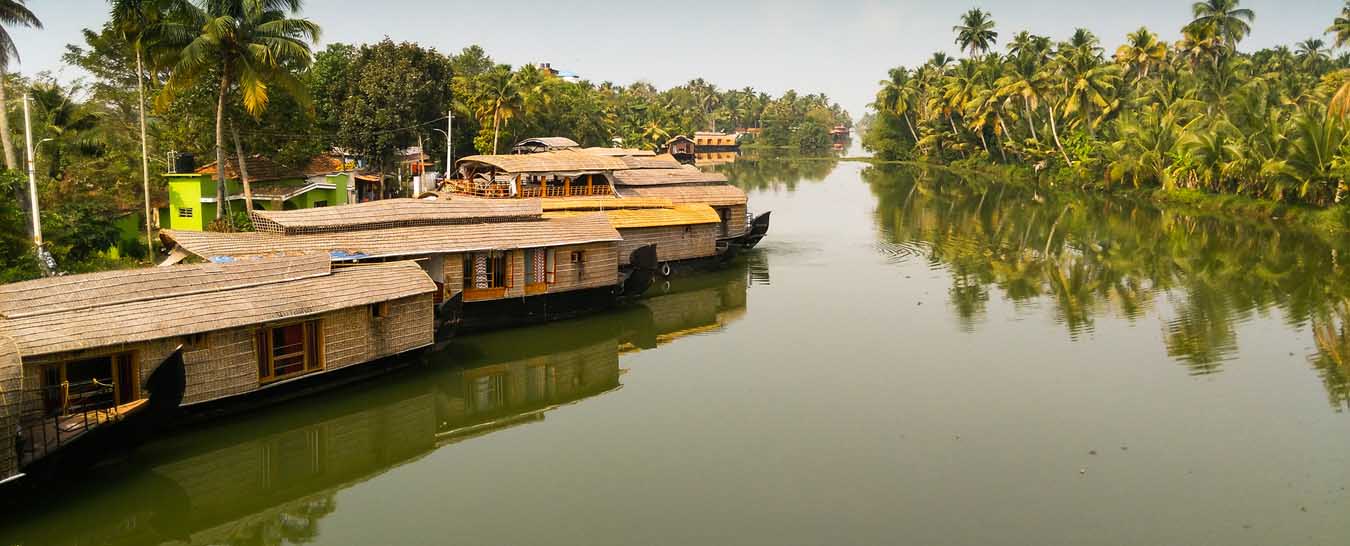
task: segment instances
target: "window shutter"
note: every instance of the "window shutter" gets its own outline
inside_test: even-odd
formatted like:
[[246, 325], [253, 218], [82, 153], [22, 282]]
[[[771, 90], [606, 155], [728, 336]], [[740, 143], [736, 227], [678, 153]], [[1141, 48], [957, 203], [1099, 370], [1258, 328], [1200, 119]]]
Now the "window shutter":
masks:
[[554, 249], [546, 249], [545, 268], [546, 273], [545, 277], [546, 283], [551, 284], [556, 283], [556, 253]]

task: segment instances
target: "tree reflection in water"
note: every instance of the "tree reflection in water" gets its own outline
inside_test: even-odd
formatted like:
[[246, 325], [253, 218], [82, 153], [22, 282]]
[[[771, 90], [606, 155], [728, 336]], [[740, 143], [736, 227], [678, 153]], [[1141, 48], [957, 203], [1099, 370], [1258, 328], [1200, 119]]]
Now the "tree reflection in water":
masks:
[[918, 254], [932, 266], [951, 272], [950, 303], [963, 328], [971, 332], [982, 322], [992, 289], [1017, 306], [1048, 304], [1072, 340], [1093, 331], [1093, 318], [1107, 314], [1134, 322], [1151, 313], [1163, 317], [1162, 339], [1168, 354], [1196, 374], [1217, 373], [1238, 348], [1238, 325], [1276, 310], [1291, 329], [1312, 328], [1318, 350], [1310, 359], [1321, 374], [1334, 405], [1350, 409], [1350, 377], [1346, 328], [1350, 275], [1336, 260], [1348, 242], [1328, 239], [1298, 227], [1265, 220], [1224, 219], [1169, 211], [1134, 197], [1051, 193], [957, 174], [944, 169], [912, 166], [871, 166], [861, 173], [878, 199], [877, 220], [884, 232], [883, 250], [890, 255]]

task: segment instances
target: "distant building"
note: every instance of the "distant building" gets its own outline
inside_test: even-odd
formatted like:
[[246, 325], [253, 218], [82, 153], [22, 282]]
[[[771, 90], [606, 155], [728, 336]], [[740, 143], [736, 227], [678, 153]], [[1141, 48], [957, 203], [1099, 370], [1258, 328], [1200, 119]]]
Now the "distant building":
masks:
[[[260, 155], [245, 158], [245, 166], [249, 177], [254, 207], [265, 210], [288, 210], [346, 204], [359, 195], [352, 180], [358, 177], [354, 163], [329, 155], [316, 156], [302, 169], [284, 166]], [[168, 203], [159, 209], [160, 227], [179, 230], [202, 231], [216, 216], [216, 163], [212, 162], [189, 173], [167, 173]], [[226, 190], [232, 209], [243, 210], [245, 198], [237, 161], [227, 160], [225, 166]]]

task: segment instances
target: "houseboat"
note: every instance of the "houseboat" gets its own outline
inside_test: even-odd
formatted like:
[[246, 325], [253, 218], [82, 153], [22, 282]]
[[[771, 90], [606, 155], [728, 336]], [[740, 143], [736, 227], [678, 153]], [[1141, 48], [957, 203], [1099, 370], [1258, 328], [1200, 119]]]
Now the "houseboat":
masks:
[[738, 135], [715, 132], [696, 132], [693, 137], [695, 148], [695, 152], [721, 152], [736, 151], [740, 148]]
[[392, 262], [359, 267], [334, 268], [326, 255], [296, 256], [65, 276], [0, 286], [0, 457], [0, 481], [49, 462], [73, 442], [93, 443], [128, 420], [163, 417], [185, 407], [200, 408], [236, 399], [267, 400], [280, 386], [291, 385], [290, 391], [317, 386], [313, 378], [433, 345], [432, 297], [437, 288], [423, 270], [411, 262]]
[[693, 164], [696, 159], [696, 147], [694, 139], [684, 135], [677, 135], [666, 142], [663, 149], [665, 153], [669, 154], [680, 163], [685, 164]]
[[611, 306], [621, 298], [639, 295], [650, 286], [657, 266], [655, 247], [632, 248], [620, 259], [620, 235], [600, 213], [561, 218], [546, 217], [538, 200], [501, 200], [456, 196], [430, 199], [394, 199], [336, 207], [287, 211], [255, 211], [252, 217], [256, 232], [223, 233], [164, 230], [161, 237], [176, 255], [217, 262], [255, 257], [320, 252], [341, 263], [370, 263], [396, 259], [414, 259], [436, 285], [434, 300], [438, 338], [443, 339], [457, 328], [485, 329], [567, 318]]
[[484, 155], [467, 157], [458, 162], [458, 176], [441, 187], [449, 195], [513, 201], [540, 201], [546, 216], [554, 218], [575, 217], [584, 212], [602, 212], [625, 241], [625, 249], [654, 243], [663, 275], [677, 269], [724, 262], [739, 250], [751, 248], [767, 234], [769, 217], [767, 213], [751, 221], [747, 217], [747, 200], [745, 192], [727, 183], [726, 177], [681, 164], [668, 155], [624, 154], [608, 151], [570, 150], [522, 155]]

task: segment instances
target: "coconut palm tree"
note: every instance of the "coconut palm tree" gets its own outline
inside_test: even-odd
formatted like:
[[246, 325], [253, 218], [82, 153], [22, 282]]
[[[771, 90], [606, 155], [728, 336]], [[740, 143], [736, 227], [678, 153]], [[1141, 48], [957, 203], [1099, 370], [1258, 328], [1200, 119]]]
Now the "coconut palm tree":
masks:
[[876, 104], [878, 109], [894, 113], [902, 118], [915, 142], [920, 139], [911, 120], [910, 114], [914, 109], [919, 96], [918, 90], [914, 83], [914, 79], [909, 70], [902, 67], [890, 70], [890, 79], [881, 81], [882, 89], [878, 94]]
[[970, 56], [974, 57], [981, 53], [987, 53], [997, 41], [998, 33], [994, 31], [995, 23], [989, 13], [977, 8], [973, 8], [961, 16], [961, 24], [954, 26], [952, 30], [958, 34], [955, 41], [962, 49], [969, 52]]
[[1331, 51], [1326, 46], [1325, 41], [1319, 38], [1309, 38], [1296, 44], [1295, 56], [1303, 64], [1305, 69], [1310, 71], [1317, 72], [1319, 67], [1325, 62], [1330, 60]]
[[148, 147], [146, 135], [145, 101], [144, 84], [145, 75], [143, 56], [147, 47], [168, 46], [166, 42], [161, 41], [163, 25], [171, 10], [182, 10], [177, 4], [179, 0], [111, 0], [112, 24], [122, 39], [132, 47], [136, 59], [139, 129], [141, 145], [141, 163], [143, 179], [143, 192], [145, 209], [147, 256], [153, 255], [153, 243], [148, 165]]
[[490, 113], [493, 129], [493, 139], [492, 154], [497, 154], [501, 123], [515, 118], [523, 108], [524, 99], [520, 87], [520, 81], [515, 72], [505, 65], [499, 65], [482, 75], [475, 99], [475, 111], [481, 123], [485, 122]]
[[1160, 41], [1157, 35], [1144, 27], [1142, 27], [1126, 36], [1126, 43], [1118, 48], [1115, 54], [1115, 61], [1126, 66], [1128, 70], [1135, 74], [1135, 80], [1147, 78], [1151, 68], [1161, 66], [1165, 63], [1167, 50], [1167, 42]]
[[1217, 35], [1230, 50], [1235, 49], [1237, 44], [1251, 32], [1251, 25], [1254, 21], [1254, 12], [1249, 9], [1239, 7], [1241, 0], [1204, 0], [1193, 3], [1192, 7], [1193, 19], [1191, 23], [1187, 25], [1186, 29], [1210, 28]]
[[1350, 0], [1347, 0], [1346, 4], [1342, 8], [1340, 15], [1336, 18], [1331, 26], [1326, 31], [1326, 33], [1335, 35], [1335, 48], [1343, 47], [1350, 42]]
[[26, 0], [0, 0], [0, 142], [3, 146], [5, 163], [5, 167], [12, 170], [17, 168], [17, 161], [10, 135], [5, 107], [7, 103], [6, 93], [7, 71], [10, 62], [20, 60], [17, 48], [8, 32], [6, 27], [15, 26], [42, 28], [42, 22], [25, 6]]
[[[296, 17], [303, 5], [303, 0], [197, 0], [197, 4], [184, 4], [181, 19], [174, 22], [174, 31], [191, 33], [192, 37], [182, 49], [161, 98], [166, 101], [176, 93], [208, 78], [218, 80], [215, 132], [217, 183], [216, 220], [224, 218], [225, 194], [225, 110], [232, 90], [240, 94], [245, 112], [257, 116], [268, 107], [271, 86], [276, 86], [302, 102], [307, 102], [307, 93], [296, 75], [313, 61], [311, 44], [317, 43], [321, 31], [319, 26], [310, 20]], [[251, 190], [247, 177], [243, 177], [246, 207], [252, 211]]]

